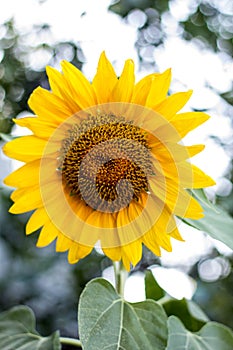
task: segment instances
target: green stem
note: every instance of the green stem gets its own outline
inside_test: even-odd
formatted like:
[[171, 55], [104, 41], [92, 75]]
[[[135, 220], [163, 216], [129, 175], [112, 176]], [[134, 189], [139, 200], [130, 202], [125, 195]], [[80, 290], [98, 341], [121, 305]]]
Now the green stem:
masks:
[[72, 345], [78, 347], [82, 347], [82, 345], [80, 341], [80, 340], [72, 338], [65, 337], [61, 337], [59, 338], [62, 345], [63, 344]]
[[115, 276], [116, 290], [120, 296], [124, 297], [124, 290], [125, 284], [128, 274], [128, 273], [125, 269], [122, 263], [122, 262], [115, 261], [117, 262], [113, 262], [114, 272]]
[[156, 301], [158, 304], [163, 305], [165, 304], [173, 298], [171, 297], [166, 295], [160, 299]]

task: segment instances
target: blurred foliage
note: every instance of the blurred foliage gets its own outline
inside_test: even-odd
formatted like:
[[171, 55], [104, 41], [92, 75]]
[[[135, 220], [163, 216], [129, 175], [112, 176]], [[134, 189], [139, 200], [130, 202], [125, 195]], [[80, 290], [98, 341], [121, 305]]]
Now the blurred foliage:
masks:
[[185, 30], [184, 37], [188, 39], [195, 38], [199, 38], [204, 41], [206, 45], [210, 45], [215, 51], [220, 50], [227, 53], [231, 56], [233, 55], [233, 23], [232, 19], [233, 13], [233, 9], [232, 2], [223, 0], [221, 4], [216, 3], [218, 2], [205, 1], [201, 1], [200, 3], [196, 8], [194, 12], [190, 15], [186, 21], [182, 22], [182, 24]]
[[[206, 282], [199, 279], [196, 293], [194, 299], [206, 313], [210, 319], [215, 320], [219, 322], [229, 326], [233, 329], [233, 322], [232, 318], [233, 310], [232, 291], [233, 283], [233, 276], [231, 272], [227, 278], [220, 278], [219, 280], [211, 282]], [[230, 259], [232, 268], [233, 263], [232, 259]]]
[[[84, 57], [79, 44], [72, 42], [59, 42], [52, 45], [49, 44], [51, 34], [49, 25], [34, 26], [31, 32], [19, 32], [14, 25], [14, 20], [12, 19], [0, 25], [0, 133], [6, 134], [10, 132], [12, 125], [12, 118], [16, 117], [19, 113], [29, 109], [27, 103], [29, 97], [32, 91], [38, 86], [49, 88], [45, 70], [46, 65], [54, 65], [63, 59], [67, 59], [81, 69]], [[43, 42], [46, 36], [48, 43]]]
[[138, 36], [137, 41], [135, 44], [141, 64], [141, 66], [154, 65], [153, 52], [153, 47], [162, 44], [165, 36], [161, 23], [161, 17], [164, 12], [168, 10], [169, 1], [167, 0], [154, 1], [152, 0], [145, 1], [135, 0], [127, 1], [129, 0], [120, 0], [115, 3], [109, 7], [109, 9], [120, 16], [125, 17], [126, 21], [131, 22], [134, 26], [138, 27]]
[[59, 331], [57, 331], [49, 337], [41, 337], [35, 329], [36, 323], [35, 317], [32, 311], [27, 307], [20, 306], [11, 309], [10, 311], [7, 311], [0, 314], [0, 345], [2, 349], [17, 349], [32, 350], [32, 346], [35, 349], [42, 348], [43, 345], [43, 350], [60, 350], [59, 337]]
[[[217, 1], [211, 0], [197, 0], [189, 1], [189, 13], [185, 20], [173, 17], [170, 8], [175, 3], [182, 7], [182, 1], [174, 0], [149, 0], [145, 1], [139, 0], [120, 0], [115, 2], [108, 8], [113, 12], [125, 18], [125, 20], [138, 28], [138, 38], [135, 45], [142, 65], [147, 66], [156, 64], [153, 53], [155, 47], [164, 43], [168, 35], [166, 25], [164, 21], [167, 15], [172, 18], [173, 24], [177, 21], [173, 35], [177, 30], [177, 35], [181, 35], [186, 40], [195, 40], [201, 46], [208, 47], [215, 51], [227, 53], [231, 58], [233, 55], [233, 2], [230, 0]], [[228, 103], [232, 104], [232, 90], [221, 95]], [[232, 79], [232, 87], [233, 85], [233, 77]]]
[[167, 10], [168, 10], [168, 0], [156, 0], [158, 1], [152, 0], [118, 0], [120, 1], [116, 1], [111, 5], [110, 5], [109, 9], [117, 14], [118, 14], [124, 17], [128, 15], [128, 14], [131, 10], [136, 9], [144, 10], [151, 8], [155, 8], [161, 13]]
[[[95, 251], [77, 264], [73, 266], [68, 265], [65, 253], [56, 254], [54, 245], [41, 249], [35, 247], [38, 232], [29, 237], [25, 236], [24, 229], [28, 214], [13, 216], [7, 212], [11, 204], [9, 197], [10, 192], [2, 188], [0, 194], [0, 310], [6, 310], [17, 304], [25, 304], [31, 307], [36, 315], [39, 331], [44, 335], [50, 334], [57, 329], [61, 330], [61, 335], [76, 337], [77, 333], [76, 314], [79, 296], [86, 283], [94, 277], [100, 276], [104, 268], [108, 267], [110, 263], [108, 259]], [[9, 134], [13, 125], [12, 119], [22, 112], [28, 110], [27, 101], [30, 94], [39, 85], [48, 89], [45, 65], [57, 66], [61, 59], [66, 59], [81, 68], [85, 59], [79, 42], [52, 42], [50, 29], [49, 25], [34, 26], [30, 32], [19, 32], [16, 27], [13, 18], [0, 26], [0, 134]], [[223, 52], [228, 55], [233, 56], [233, 45], [232, 2], [224, 0], [220, 2], [210, 0], [202, 1], [194, 1], [187, 19], [178, 21], [179, 32], [185, 40], [197, 40], [214, 51]], [[172, 0], [121, 0], [115, 2], [110, 6], [110, 10], [121, 16], [129, 23], [133, 23], [138, 29], [138, 38], [135, 44], [142, 67], [155, 66], [153, 51], [155, 47], [163, 44], [167, 37], [166, 29], [163, 23], [163, 16], [169, 13]], [[232, 301], [233, 279], [231, 274], [221, 276], [216, 282], [206, 282], [202, 280], [196, 263], [190, 273], [198, 283], [198, 287], [195, 299], [200, 305], [210, 318], [233, 327], [232, 318], [233, 299]], [[145, 248], [142, 262], [136, 267], [135, 271], [143, 271], [149, 266], [159, 261]], [[233, 216], [233, 191], [226, 197], [217, 196], [216, 201]], [[232, 90], [220, 95], [229, 104], [233, 104]], [[154, 283], [148, 292], [149, 296], [157, 286]], [[233, 176], [229, 169], [227, 176], [232, 183]], [[232, 156], [232, 145], [226, 146]], [[221, 254], [215, 251], [215, 255], [208, 258], [212, 259]], [[232, 267], [232, 257], [228, 257], [229, 263]], [[187, 311], [184, 304], [184, 313]]]
[[56, 253], [54, 245], [41, 249], [36, 248], [37, 232], [29, 237], [25, 237], [25, 225], [29, 215], [26, 214], [14, 216], [7, 211], [12, 203], [9, 197], [9, 191], [1, 189], [0, 194], [1, 229], [0, 236], [0, 310], [8, 310], [9, 308], [18, 304], [25, 304], [29, 306], [34, 310], [37, 319], [38, 329], [43, 335], [47, 335], [59, 329], [62, 335], [77, 337], [77, 312], [78, 300], [81, 293], [87, 282], [93, 278], [101, 276], [102, 270], [110, 265], [109, 260], [104, 256], [99, 254], [95, 251], [78, 264], [72, 265], [68, 265], [66, 254]]

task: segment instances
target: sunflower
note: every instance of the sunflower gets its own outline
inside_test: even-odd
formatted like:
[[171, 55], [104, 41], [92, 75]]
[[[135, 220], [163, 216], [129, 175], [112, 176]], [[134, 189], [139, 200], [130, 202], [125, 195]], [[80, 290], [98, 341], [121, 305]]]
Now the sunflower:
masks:
[[37, 116], [14, 120], [16, 124], [31, 130], [31, 135], [15, 139], [4, 146], [5, 154], [26, 164], [5, 178], [5, 184], [17, 188], [12, 194], [13, 204], [9, 212], [16, 214], [33, 211], [26, 226], [26, 235], [41, 229], [36, 246], [43, 247], [56, 240], [56, 251], [61, 252], [68, 251], [68, 261], [73, 264], [89, 254], [98, 241], [101, 245], [103, 252], [113, 261], [122, 261], [127, 270], [138, 263], [142, 255], [142, 243], [159, 257], [162, 249], [172, 251], [171, 238], [183, 240], [178, 230], [176, 217], [198, 219], [204, 216], [202, 207], [190, 194], [189, 189], [206, 187], [214, 184], [213, 180], [190, 162], [191, 157], [203, 150], [204, 145], [184, 146], [181, 140], [186, 134], [207, 120], [210, 116], [201, 112], [178, 113], [190, 98], [192, 91], [180, 92], [167, 96], [172, 73], [169, 69], [164, 72], [150, 74], [135, 84], [134, 64], [132, 60], [126, 60], [122, 73], [118, 78], [106, 55], [102, 53], [99, 60], [96, 75], [91, 83], [77, 68], [68, 62], [62, 61], [62, 73], [48, 66], [47, 73], [52, 91], [37, 87], [29, 98], [29, 106]]

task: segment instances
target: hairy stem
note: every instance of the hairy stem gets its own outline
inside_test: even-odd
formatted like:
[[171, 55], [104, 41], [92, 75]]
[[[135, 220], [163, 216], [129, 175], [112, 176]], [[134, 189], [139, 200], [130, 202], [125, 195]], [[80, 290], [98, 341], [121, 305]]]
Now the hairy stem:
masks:
[[120, 296], [124, 297], [124, 290], [125, 284], [128, 274], [128, 273], [125, 269], [122, 263], [122, 262], [115, 261], [117, 262], [113, 262], [114, 272], [115, 276], [116, 290]]
[[59, 338], [62, 345], [63, 344], [72, 345], [78, 347], [82, 347], [82, 345], [80, 341], [80, 340], [72, 338], [65, 337], [61, 337]]

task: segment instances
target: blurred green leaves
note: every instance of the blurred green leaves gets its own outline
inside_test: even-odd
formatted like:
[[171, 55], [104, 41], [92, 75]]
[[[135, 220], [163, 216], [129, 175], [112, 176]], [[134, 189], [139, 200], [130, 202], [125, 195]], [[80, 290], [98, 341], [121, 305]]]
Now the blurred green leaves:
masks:
[[[158, 46], [162, 47], [169, 38], [169, 31], [167, 34], [167, 28], [171, 27], [172, 36], [182, 37], [185, 41], [192, 41], [199, 45], [200, 50], [209, 49], [215, 52], [227, 53], [229, 60], [233, 55], [233, 28], [232, 19], [233, 13], [232, 2], [227, 0], [213, 2], [209, 0], [191, 1], [186, 2], [188, 7], [184, 6], [185, 18], [177, 16], [178, 12], [183, 13], [182, 3], [170, 0], [161, 1], [155, 1], [149, 0], [145, 1], [137, 0], [117, 0], [109, 8], [109, 10], [125, 18], [126, 22], [134, 11], [137, 18], [143, 14], [147, 16], [143, 26], [138, 27], [138, 36], [135, 44], [142, 67], [152, 67], [156, 66], [156, 58], [154, 54], [154, 48]], [[232, 104], [232, 90], [221, 93], [221, 96], [227, 103]], [[172, 9], [175, 2], [176, 15], [173, 14]], [[167, 24], [164, 24], [168, 18]], [[175, 29], [172, 31], [172, 25]], [[179, 5], [181, 9], [179, 12]]]
[[231, 350], [233, 346], [233, 334], [230, 329], [220, 324], [214, 322], [210, 322], [205, 325], [198, 333], [192, 333], [186, 330], [182, 323], [178, 318], [174, 316], [170, 316], [168, 320], [168, 332], [169, 330], [168, 344], [166, 350], [204, 350]]
[[232, 56], [233, 52], [233, 28], [232, 21], [233, 9], [232, 9], [229, 1], [224, 1], [219, 5], [209, 1], [201, 1], [197, 7], [194, 13], [190, 14], [186, 21], [183, 21], [182, 24], [185, 30], [185, 37], [188, 39], [194, 38], [198, 38], [205, 41], [206, 45], [210, 45], [214, 50], [220, 50], [225, 52]]
[[63, 59], [67, 59], [81, 69], [84, 58], [79, 43], [72, 42], [58, 42], [51, 44], [44, 41], [46, 37], [51, 36], [50, 28], [48, 24], [38, 25], [34, 25], [30, 32], [20, 31], [15, 27], [14, 18], [0, 25], [0, 134], [9, 134], [13, 125], [12, 118], [16, 117], [21, 112], [30, 110], [27, 103], [29, 97], [33, 90], [38, 86], [42, 86], [49, 89], [45, 69], [45, 65], [54, 65]]
[[163, 307], [168, 317], [169, 316], [174, 315], [180, 318], [184, 324], [186, 328], [192, 331], [198, 331], [209, 319], [196, 303], [185, 299], [179, 300], [174, 299], [168, 296], [165, 292], [158, 284], [150, 270], [147, 270], [145, 276], [145, 281], [146, 299], [152, 299], [159, 302]]
[[51, 336], [45, 337], [41, 337], [35, 329], [35, 318], [33, 312], [28, 307], [22, 306], [18, 306], [0, 314], [0, 348], [3, 350], [9, 349], [26, 350], [60, 350], [61, 348], [59, 338], [59, 332], [54, 332]]
[[[187, 40], [197, 38], [202, 41], [205, 45], [210, 47], [214, 50], [224, 51], [225, 52], [232, 56], [233, 52], [233, 29], [232, 20], [233, 10], [230, 1], [225, 0], [220, 2], [204, 1], [202, 0], [188, 5], [190, 9], [190, 13], [185, 20], [180, 20], [180, 25], [184, 28], [183, 37]], [[108, 8], [113, 12], [123, 17], [127, 17], [130, 11], [137, 9], [144, 11], [146, 14], [149, 9], [153, 9], [161, 16], [165, 11], [169, 11], [172, 0], [158, 1], [148, 0], [144, 1], [140, 0], [117, 0]], [[162, 26], [160, 30], [164, 30]], [[140, 29], [142, 32], [143, 28]]]
[[119, 1], [115, 1], [112, 5], [110, 5], [109, 9], [115, 13], [124, 17], [125, 16], [132, 10], [136, 8], [142, 10], [144, 10], [148, 8], [155, 8], [161, 12], [163, 12], [168, 9], [168, 5], [169, 1], [167, 0], [156, 0], [158, 1], [150, 0], [117, 0]]
[[183, 323], [188, 330], [195, 332], [199, 330], [205, 323], [209, 321], [208, 317], [207, 317], [197, 304], [192, 301], [190, 301], [185, 299], [179, 300], [171, 299], [162, 304], [165, 310], [167, 315], [169, 316], [173, 315], [178, 317]]

